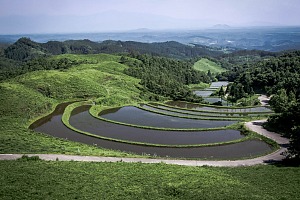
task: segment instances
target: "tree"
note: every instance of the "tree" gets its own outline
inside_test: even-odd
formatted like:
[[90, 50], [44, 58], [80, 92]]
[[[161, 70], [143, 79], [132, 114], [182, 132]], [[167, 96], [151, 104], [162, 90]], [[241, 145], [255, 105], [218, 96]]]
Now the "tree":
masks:
[[223, 98], [225, 94], [223, 86], [222, 85], [219, 91], [219, 96], [221, 99], [221, 104], [222, 102], [222, 98]]
[[291, 132], [291, 136], [290, 145], [288, 148], [290, 155], [291, 158], [295, 158], [296, 160], [300, 160], [300, 126], [296, 126], [298, 127], [293, 127]]
[[276, 113], [281, 113], [286, 111], [288, 107], [289, 100], [285, 89], [281, 89], [273, 96], [271, 98], [269, 102], [269, 103], [273, 109]]

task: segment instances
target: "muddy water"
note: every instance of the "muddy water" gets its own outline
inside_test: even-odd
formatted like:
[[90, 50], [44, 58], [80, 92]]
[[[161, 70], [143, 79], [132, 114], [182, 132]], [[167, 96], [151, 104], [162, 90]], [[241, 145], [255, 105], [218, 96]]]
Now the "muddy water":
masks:
[[[67, 139], [69, 140], [97, 146], [109, 149], [124, 151], [139, 154], [144, 154], [155, 155], [163, 157], [186, 158], [218, 159], [236, 159], [244, 157], [253, 156], [263, 154], [271, 151], [270, 146], [265, 143], [261, 141], [255, 140], [251, 140], [239, 143], [221, 146], [212, 147], [190, 148], [169, 148], [151, 147], [114, 142], [104, 140], [95, 138], [78, 133], [69, 129], [62, 123], [61, 119], [63, 111], [67, 104], [60, 104], [52, 114], [32, 124], [30, 128], [36, 131], [44, 133], [55, 137]], [[76, 110], [80, 113], [82, 111]]]
[[158, 127], [167, 128], [180, 128], [184, 129], [193, 128], [211, 128], [222, 127], [230, 125], [235, 123], [238, 121], [222, 121], [216, 120], [212, 121], [210, 120], [206, 120], [188, 119], [169, 116], [162, 115], [147, 111], [131, 106], [127, 106], [117, 109], [119, 110], [113, 109], [109, 109], [102, 112], [99, 115], [104, 118], [120, 122], [132, 124], [144, 126]]

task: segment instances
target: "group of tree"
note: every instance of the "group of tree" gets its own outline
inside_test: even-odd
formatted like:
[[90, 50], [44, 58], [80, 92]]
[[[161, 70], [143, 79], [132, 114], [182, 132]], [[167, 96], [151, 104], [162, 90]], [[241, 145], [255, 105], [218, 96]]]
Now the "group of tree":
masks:
[[127, 74], [134, 77], [141, 79], [141, 84], [150, 91], [156, 94], [164, 96], [170, 97], [175, 100], [189, 100], [200, 101], [201, 99], [194, 96], [190, 90], [186, 85], [191, 84], [196, 84], [200, 82], [210, 82], [210, 79], [205, 72], [197, 71], [193, 69], [193, 63], [186, 61], [182, 61], [161, 57], [157, 57], [146, 55], [137, 55], [136, 57], [140, 62], [127, 63], [130, 67], [124, 72]]
[[56, 59], [52, 59], [47, 57], [43, 57], [37, 58], [22, 62], [0, 57], [0, 81], [15, 77], [19, 75], [34, 71], [43, 70], [64, 70], [77, 65], [84, 63], [83, 61], [69, 60], [71, 59], [66, 58]]
[[235, 73], [234, 82], [231, 87], [235, 85], [235, 90], [231, 93], [232, 87], [229, 93], [237, 99], [252, 91], [252, 87], [255, 90], [265, 91], [270, 95], [272, 95], [270, 102], [271, 106], [276, 113], [270, 117], [269, 117], [267, 126], [279, 131], [283, 134], [291, 139], [291, 144], [289, 148], [290, 156], [299, 159], [300, 153], [300, 85], [300, 51], [296, 51], [292, 52], [289, 52], [279, 56], [264, 60], [258, 62], [242, 68], [236, 68]]
[[289, 156], [298, 160], [300, 160], [300, 103], [300, 98], [298, 94], [298, 98], [293, 91], [287, 92], [287, 89], [280, 89], [270, 100], [270, 104], [274, 110], [276, 114], [269, 117], [267, 126], [271, 127], [277, 131], [279, 131], [285, 136], [291, 139], [291, 143], [289, 148]]
[[39, 57], [43, 55], [56, 55], [69, 53], [78, 54], [96, 54], [100, 53], [117, 54], [123, 53], [130, 54], [147, 54], [155, 56], [162, 56], [171, 58], [182, 59], [187, 59], [194, 58], [198, 56], [220, 56], [224, 54], [223, 52], [217, 49], [209, 48], [199, 45], [187, 45], [172, 41], [168, 42], [154, 43], [146, 43], [130, 41], [118, 41], [108, 40], [101, 42], [96, 42], [85, 39], [83, 40], [68, 40], [63, 42], [57, 41], [50, 41], [46, 43], [38, 43], [33, 41], [28, 38], [21, 38], [13, 44], [6, 48], [5, 52], [5, 56], [8, 58], [21, 61], [28, 60]]

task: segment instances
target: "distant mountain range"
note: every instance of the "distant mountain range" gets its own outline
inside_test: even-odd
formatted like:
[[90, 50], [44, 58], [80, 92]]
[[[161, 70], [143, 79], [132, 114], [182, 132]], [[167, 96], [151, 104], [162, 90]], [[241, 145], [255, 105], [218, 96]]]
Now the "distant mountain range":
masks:
[[300, 27], [267, 27], [237, 28], [229, 26], [225, 24], [217, 24], [209, 29], [195, 30], [179, 30], [157, 31], [145, 28], [138, 29], [134, 29], [130, 31], [116, 32], [90, 33], [57, 34], [31, 34], [9, 35], [0, 35], [0, 43], [13, 43], [22, 37], [28, 37], [35, 41], [42, 43], [45, 43], [49, 41], [58, 41], [62, 42], [68, 40], [82, 40], [86, 39], [99, 43], [107, 40], [126, 41], [132, 41], [146, 43], [155, 43], [173, 41], [188, 45], [196, 45], [209, 46], [209, 48], [226, 49], [246, 49], [250, 50], [253, 49], [269, 51], [273, 51], [292, 50], [290, 49], [299, 50], [300, 48]]

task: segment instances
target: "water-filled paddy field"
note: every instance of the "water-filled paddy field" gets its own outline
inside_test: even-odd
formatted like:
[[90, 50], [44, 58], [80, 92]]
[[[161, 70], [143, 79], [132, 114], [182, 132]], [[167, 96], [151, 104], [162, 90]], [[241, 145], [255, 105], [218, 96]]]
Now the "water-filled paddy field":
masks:
[[72, 114], [69, 121], [72, 126], [80, 130], [95, 134], [101, 136], [117, 139], [130, 141], [156, 144], [177, 145], [199, 144], [203, 144], [221, 142], [229, 141], [239, 139], [244, 137], [239, 131], [233, 130], [226, 130], [204, 131], [172, 131], [158, 130], [144, 129], [121, 125], [108, 122], [95, 118], [87, 111], [88, 107], [82, 106], [84, 107], [79, 107], [73, 110]]
[[189, 111], [185, 110], [181, 110], [165, 107], [158, 104], [154, 105], [148, 104], [140, 104], [140, 107], [149, 111], [160, 113], [168, 115], [183, 117], [193, 118], [200, 119], [212, 119], [210, 120], [217, 119], [215, 120], [219, 119], [220, 121], [220, 117], [224, 117], [224, 119], [228, 119], [233, 120], [231, 119], [242, 117], [242, 115], [240, 114], [223, 114], [219, 115], [212, 113], [204, 113]]
[[238, 113], [251, 113], [268, 112], [272, 112], [272, 110], [266, 107], [261, 106], [245, 108], [241, 107], [242, 108], [227, 108], [213, 107], [205, 106], [197, 104], [180, 101], [170, 101], [165, 103], [170, 106], [188, 109], [203, 111], [216, 112]]
[[200, 116], [207, 116], [208, 118], [213, 117], [226, 118], [230, 117], [231, 118], [250, 117], [258, 116], [268, 114], [270, 113], [268, 112], [251, 113], [247, 112], [217, 112], [205, 110], [185, 109], [187, 108], [175, 107], [166, 105], [155, 103], [146, 104], [148, 105], [148, 106], [160, 109], [174, 112], [183, 113], [191, 115]]
[[215, 91], [211, 90], [197, 90], [193, 92], [195, 95], [204, 97], [208, 97]]
[[187, 119], [169, 116], [158, 114], [140, 109], [132, 106], [125, 106], [127, 107], [109, 109], [104, 111], [99, 114], [103, 118], [111, 120], [125, 123], [138, 125], [155, 127], [168, 128], [192, 129], [193, 128], [213, 128], [227, 126], [235, 123], [238, 121], [227, 121], [213, 120], [215, 121], [205, 120]]
[[[260, 140], [254, 139], [250, 139], [245, 141], [229, 144], [225, 144], [220, 146], [198, 147], [164, 147], [148, 146], [133, 144], [111, 141], [93, 137], [83, 134], [81, 134], [66, 127], [61, 120], [64, 109], [68, 104], [60, 104], [53, 113], [37, 121], [29, 127], [33, 130], [57, 137], [93, 145], [105, 148], [141, 154], [146, 154], [164, 157], [185, 158], [218, 159], [237, 159], [265, 154], [271, 152], [272, 148], [266, 143]], [[245, 136], [236, 130], [201, 131], [165, 131], [137, 128], [111, 123], [92, 117], [88, 111], [89, 106], [82, 106], [74, 109], [69, 120], [70, 124], [79, 130], [83, 130], [93, 134], [103, 135], [107, 137], [113, 137], [130, 141], [136, 141], [148, 143], [159, 144], [177, 145], [186, 144], [190, 145], [197, 144], [205, 144], [243, 139]]]

